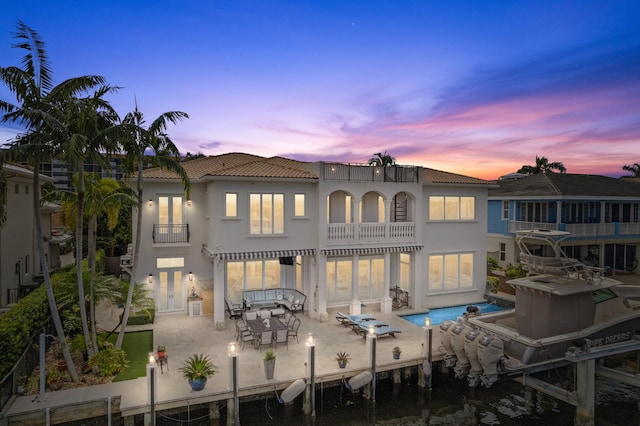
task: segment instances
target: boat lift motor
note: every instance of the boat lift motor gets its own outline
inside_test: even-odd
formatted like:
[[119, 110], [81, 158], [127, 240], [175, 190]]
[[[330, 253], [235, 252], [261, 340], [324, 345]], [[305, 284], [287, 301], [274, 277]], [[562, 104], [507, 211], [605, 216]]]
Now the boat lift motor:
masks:
[[451, 343], [451, 339], [450, 330], [455, 323], [451, 320], [445, 320], [439, 325], [440, 335], [440, 339], [445, 352], [444, 355], [444, 365], [448, 368], [453, 367], [457, 360], [456, 355]]
[[480, 382], [480, 378], [483, 372], [482, 366], [479, 361], [477, 354], [477, 342], [480, 340], [479, 337], [482, 333], [478, 330], [474, 329], [466, 333], [464, 340], [464, 350], [469, 360], [471, 367], [467, 377], [468, 383], [470, 387], [476, 387]]
[[480, 339], [477, 344], [477, 353], [479, 361], [485, 373], [481, 376], [482, 385], [488, 388], [497, 381], [498, 377], [497, 365], [504, 356], [504, 344], [501, 339], [485, 334]]
[[466, 333], [472, 330], [472, 329], [463, 323], [457, 323], [450, 329], [451, 343], [456, 355], [457, 359], [454, 369], [455, 377], [461, 379], [466, 376], [470, 368], [470, 362], [464, 350], [464, 342]]

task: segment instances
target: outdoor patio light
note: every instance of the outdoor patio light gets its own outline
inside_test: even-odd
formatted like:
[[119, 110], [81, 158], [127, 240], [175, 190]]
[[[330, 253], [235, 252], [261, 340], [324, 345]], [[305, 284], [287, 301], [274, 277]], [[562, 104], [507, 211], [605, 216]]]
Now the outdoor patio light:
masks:
[[308, 333], [306, 342], [307, 346], [315, 346], [315, 338], [314, 333]]
[[227, 353], [229, 357], [233, 357], [237, 356], [237, 344], [234, 342], [232, 342], [228, 344]]
[[153, 200], [151, 199], [149, 199], [149, 205], [150, 207], [153, 206]]
[[148, 360], [149, 364], [155, 364], [156, 362], [156, 358], [154, 353], [153, 352], [149, 352], [148, 356]]
[[188, 277], [189, 281], [193, 281], [193, 273], [190, 271], [188, 275]]
[[369, 330], [368, 330], [370, 335], [374, 335], [374, 326], [369, 326]]
[[431, 321], [430, 317], [426, 316], [424, 320], [424, 326], [426, 329], [430, 329], [431, 327]]
[[236, 342], [230, 342], [227, 347], [227, 351], [229, 364], [229, 369], [231, 373], [229, 376], [229, 384], [233, 392], [233, 402], [227, 405], [227, 409], [228, 419], [233, 418], [233, 426], [240, 426], [239, 409], [240, 411], [238, 388], [239, 388], [238, 379], [238, 367], [237, 346]]
[[148, 278], [148, 282], [149, 284], [153, 283], [153, 275], [151, 274], [149, 274]]

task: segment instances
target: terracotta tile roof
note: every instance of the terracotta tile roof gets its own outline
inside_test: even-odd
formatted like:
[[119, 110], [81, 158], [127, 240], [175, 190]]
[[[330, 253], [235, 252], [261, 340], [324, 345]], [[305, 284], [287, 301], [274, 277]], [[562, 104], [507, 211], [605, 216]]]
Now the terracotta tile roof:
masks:
[[423, 168], [423, 178], [424, 182], [428, 183], [461, 184], [493, 185], [494, 182], [481, 179], [438, 170], [427, 168]]
[[557, 173], [540, 173], [513, 180], [497, 181], [499, 188], [489, 190], [489, 197], [512, 196], [574, 196], [597, 197], [640, 197], [640, 186], [628, 181], [628, 180], [596, 175]]
[[[230, 177], [283, 178], [316, 179], [318, 177], [305, 170], [305, 163], [280, 157], [273, 157], [269, 158], [243, 153], [230, 153], [220, 155], [201, 158], [181, 163], [190, 179], [200, 179], [207, 176]], [[178, 178], [175, 173], [157, 168], [153, 168], [143, 171], [144, 178], [173, 179]]]

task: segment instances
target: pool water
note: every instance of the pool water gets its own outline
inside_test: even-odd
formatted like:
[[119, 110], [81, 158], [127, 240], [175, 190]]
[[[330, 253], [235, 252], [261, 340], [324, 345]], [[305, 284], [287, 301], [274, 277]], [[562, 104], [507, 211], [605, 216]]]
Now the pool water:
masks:
[[449, 320], [455, 320], [459, 317], [461, 317], [466, 310], [467, 306], [476, 306], [480, 308], [481, 315], [483, 313], [494, 312], [504, 310], [503, 308], [491, 303], [482, 302], [473, 304], [439, 308], [433, 308], [427, 313], [414, 314], [401, 316], [402, 318], [419, 326], [424, 326], [424, 320], [427, 316], [431, 319], [431, 323], [433, 326], [438, 325], [444, 321]]

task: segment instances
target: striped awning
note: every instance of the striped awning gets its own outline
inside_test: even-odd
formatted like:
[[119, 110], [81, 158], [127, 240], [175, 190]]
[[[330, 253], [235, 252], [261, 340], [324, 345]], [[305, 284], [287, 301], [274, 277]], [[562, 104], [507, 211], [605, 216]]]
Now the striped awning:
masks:
[[415, 245], [411, 246], [404, 246], [382, 247], [360, 248], [346, 248], [324, 249], [320, 250], [320, 253], [327, 256], [347, 256], [356, 254], [363, 255], [368, 255], [395, 252], [412, 252], [422, 250], [423, 246], [421, 245]]
[[308, 256], [313, 256], [317, 253], [315, 249], [289, 249], [287, 250], [254, 251], [250, 252], [237, 252], [217, 253], [213, 254], [220, 260], [242, 260], [265, 259], [271, 259], [283, 257]]

